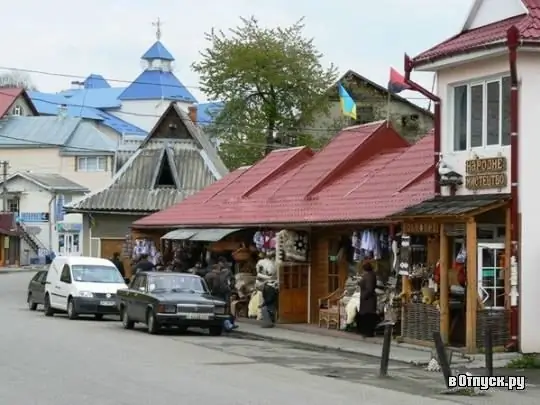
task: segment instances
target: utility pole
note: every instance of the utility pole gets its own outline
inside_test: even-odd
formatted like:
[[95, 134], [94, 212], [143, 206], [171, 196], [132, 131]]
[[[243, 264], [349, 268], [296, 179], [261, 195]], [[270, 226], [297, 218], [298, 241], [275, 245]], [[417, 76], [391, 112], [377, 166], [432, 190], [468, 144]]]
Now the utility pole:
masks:
[[2, 167], [2, 192], [3, 208], [3, 212], [7, 212], [8, 210], [8, 197], [7, 182], [7, 178], [9, 162], [7, 161], [1, 161], [0, 163]]

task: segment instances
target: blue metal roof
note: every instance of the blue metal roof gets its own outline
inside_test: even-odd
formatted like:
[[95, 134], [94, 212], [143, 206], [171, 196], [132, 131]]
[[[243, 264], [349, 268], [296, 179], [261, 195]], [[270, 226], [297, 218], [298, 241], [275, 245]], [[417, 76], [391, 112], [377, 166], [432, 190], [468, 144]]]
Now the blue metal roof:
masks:
[[72, 90], [61, 93], [64, 96], [69, 99], [69, 104], [74, 105], [83, 105], [87, 107], [102, 109], [117, 108], [121, 107], [121, 103], [118, 97], [126, 88], [108, 88], [80, 89], [76, 90]]
[[104, 77], [101, 75], [95, 74], [91, 74], [85, 79], [84, 84], [84, 88], [88, 89], [90, 88], [94, 89], [109, 88], [111, 87]]
[[142, 59], [148, 61], [158, 59], [169, 61], [174, 61], [174, 57], [172, 55], [165, 47], [160, 41], [157, 41], [143, 54]]
[[130, 100], [161, 100], [181, 101], [191, 103], [197, 103], [196, 99], [182, 83], [177, 79], [173, 73], [159, 70], [145, 70], [136, 78], [134, 82], [127, 87], [118, 98], [123, 101]]
[[0, 147], [5, 148], [60, 147], [62, 151], [77, 151], [83, 153], [89, 153], [93, 151], [114, 152], [117, 146], [115, 142], [100, 131], [92, 124], [80, 118], [40, 116], [36, 117], [11, 117], [4, 122], [0, 134]]
[[202, 126], [206, 125], [212, 122], [217, 114], [223, 109], [225, 103], [219, 102], [211, 102], [207, 103], [202, 103], [198, 104], [197, 109], [197, 123]]
[[58, 115], [60, 106], [65, 105], [67, 108], [67, 115], [70, 117], [78, 117], [97, 120], [101, 120], [102, 119], [95, 108], [75, 106], [69, 104], [73, 104], [69, 99], [60, 94], [50, 94], [33, 91], [28, 92], [28, 93], [37, 111], [42, 115]]
[[126, 135], [133, 135], [137, 136], [146, 137], [147, 136], [147, 132], [113, 115], [106, 112], [100, 111], [99, 114], [103, 120], [101, 123], [111, 128], [121, 134]]

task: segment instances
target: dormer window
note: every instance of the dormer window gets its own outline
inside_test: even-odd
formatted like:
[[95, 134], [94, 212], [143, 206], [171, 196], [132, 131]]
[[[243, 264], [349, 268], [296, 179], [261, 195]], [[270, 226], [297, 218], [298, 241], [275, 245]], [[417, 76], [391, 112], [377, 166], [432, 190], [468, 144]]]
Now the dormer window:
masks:
[[13, 109], [12, 111], [12, 115], [15, 116], [22, 116], [23, 114], [23, 109], [20, 105], [16, 105]]
[[505, 146], [510, 144], [510, 80], [508, 76], [497, 78], [472, 82], [454, 86], [452, 90], [453, 98], [453, 147], [455, 151], [462, 151], [476, 148], [494, 146]]

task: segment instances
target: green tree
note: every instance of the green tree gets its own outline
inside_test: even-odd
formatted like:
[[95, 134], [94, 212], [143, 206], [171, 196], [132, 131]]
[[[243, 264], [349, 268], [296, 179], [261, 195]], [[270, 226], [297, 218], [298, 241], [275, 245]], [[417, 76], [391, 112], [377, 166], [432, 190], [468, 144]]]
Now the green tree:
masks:
[[[210, 133], [219, 139], [222, 158], [231, 169], [251, 164], [281, 145], [276, 142], [275, 133], [279, 134], [296, 133], [298, 128], [308, 128], [319, 114], [327, 114], [330, 106], [327, 90], [336, 82], [336, 70], [333, 65], [325, 69], [320, 62], [322, 56], [317, 50], [312, 39], [305, 38], [303, 34], [304, 25], [302, 19], [288, 28], [269, 28], [261, 27], [255, 17], [242, 18], [239, 26], [227, 32], [213, 30], [205, 35], [210, 46], [201, 53], [202, 59], [191, 66], [200, 76], [202, 90], [210, 99], [224, 101], [224, 107], [214, 118], [214, 122], [209, 128]], [[314, 140], [315, 145], [321, 141]]]

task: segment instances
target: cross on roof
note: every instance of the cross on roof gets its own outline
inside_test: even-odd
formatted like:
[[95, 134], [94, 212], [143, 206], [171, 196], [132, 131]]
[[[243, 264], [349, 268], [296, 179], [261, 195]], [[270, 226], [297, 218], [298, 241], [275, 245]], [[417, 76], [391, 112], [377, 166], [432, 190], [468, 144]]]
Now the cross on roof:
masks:
[[156, 21], [151, 24], [155, 27], [156, 27], [156, 37], [158, 41], [161, 39], [161, 33], [162, 35], [161, 28], [161, 27], [163, 23], [160, 19], [159, 16]]

